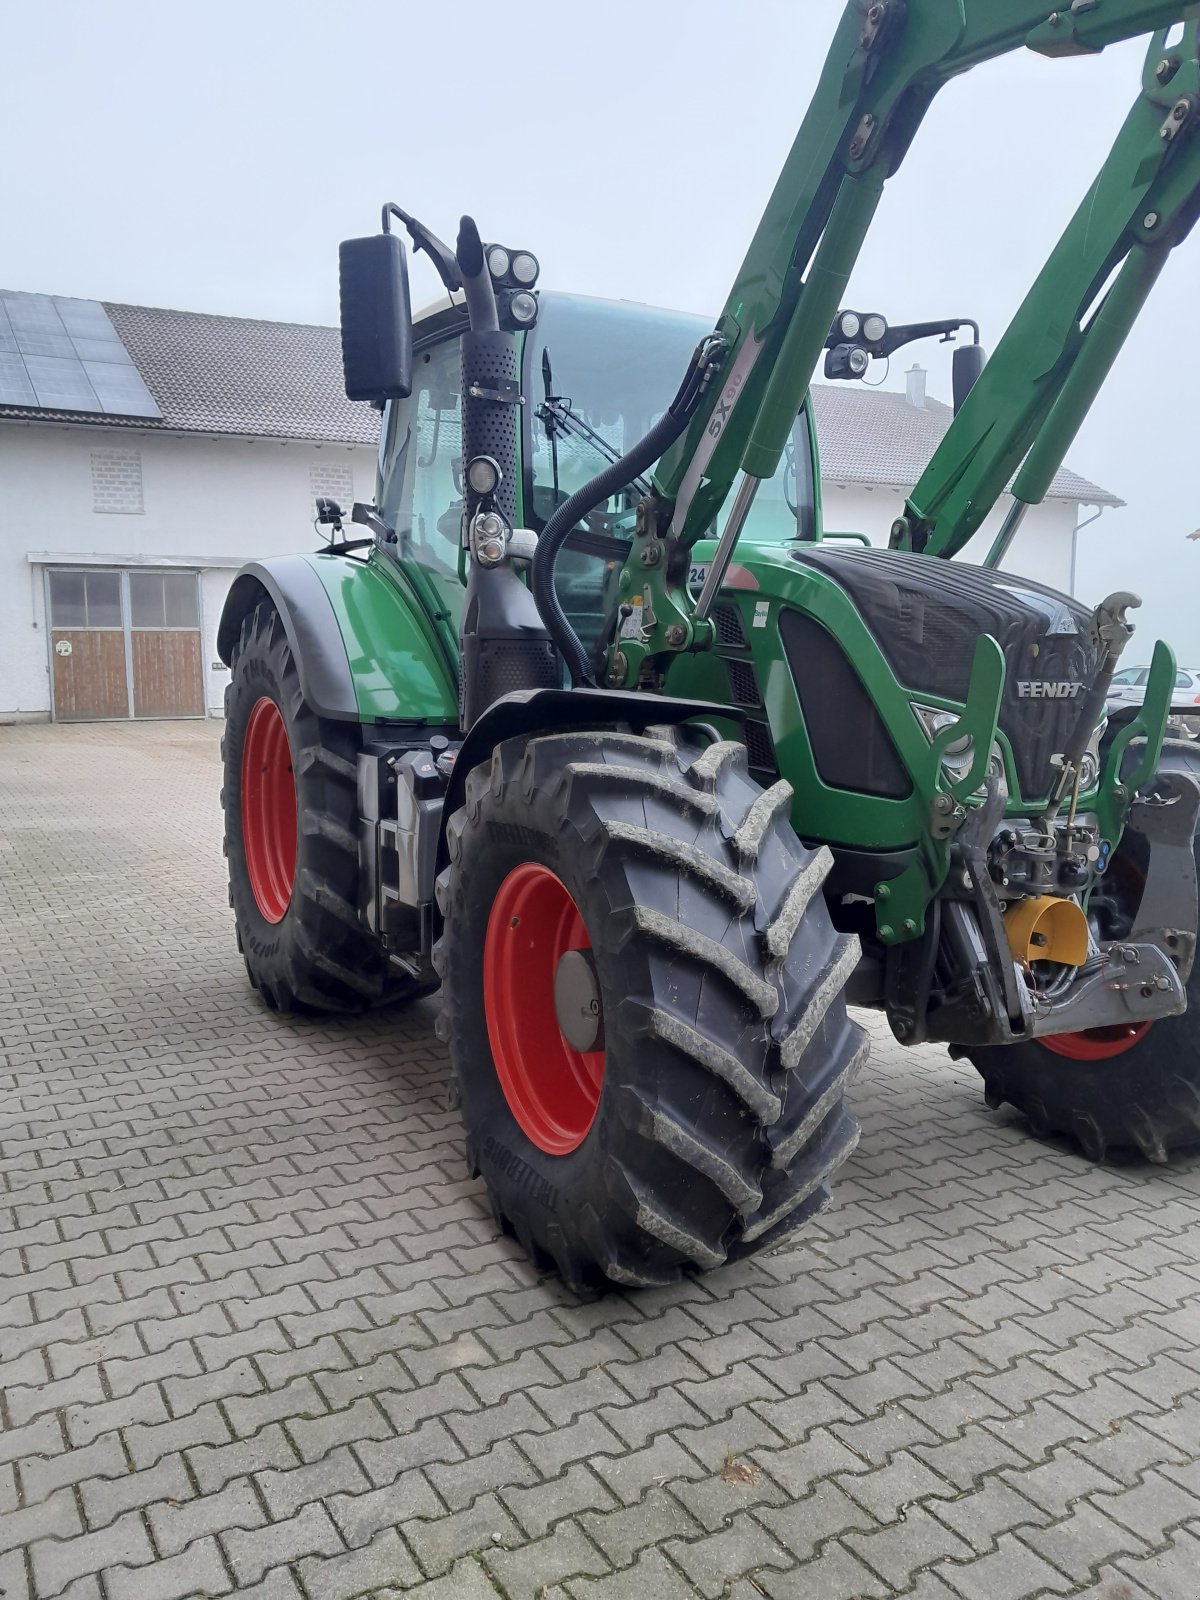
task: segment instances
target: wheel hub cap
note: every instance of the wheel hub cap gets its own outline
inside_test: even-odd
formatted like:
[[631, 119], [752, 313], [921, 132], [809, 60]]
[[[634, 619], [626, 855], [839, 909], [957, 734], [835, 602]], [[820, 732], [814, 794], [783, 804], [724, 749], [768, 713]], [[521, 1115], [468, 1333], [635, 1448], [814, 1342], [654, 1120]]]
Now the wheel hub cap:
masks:
[[581, 1053], [588, 1053], [601, 1047], [601, 1015], [599, 986], [590, 952], [569, 949], [559, 960], [554, 981], [554, 994], [556, 1015], [560, 1031], [571, 1047]]

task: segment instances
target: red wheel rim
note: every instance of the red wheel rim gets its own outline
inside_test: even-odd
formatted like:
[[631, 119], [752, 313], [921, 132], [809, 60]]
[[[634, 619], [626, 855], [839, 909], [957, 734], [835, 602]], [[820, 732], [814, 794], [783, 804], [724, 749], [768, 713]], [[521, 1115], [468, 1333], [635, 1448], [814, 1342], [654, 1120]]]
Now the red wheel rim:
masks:
[[1046, 1036], [1039, 1041], [1054, 1053], [1071, 1060], [1096, 1062], [1112, 1059], [1124, 1054], [1143, 1038], [1151, 1026], [1151, 1022], [1085, 1030], [1077, 1033]]
[[537, 863], [526, 863], [512, 870], [500, 885], [489, 916], [484, 949], [484, 1001], [489, 1040], [497, 1074], [510, 1110], [524, 1133], [542, 1152], [562, 1156], [578, 1148], [589, 1132], [598, 1110], [606, 1058], [602, 1049], [586, 1053], [576, 1050], [560, 1031], [553, 987], [559, 962], [566, 952], [592, 949], [584, 921], [569, 891], [553, 872]]
[[282, 920], [288, 908], [294, 885], [297, 850], [297, 804], [291, 750], [284, 721], [277, 703], [269, 697], [261, 697], [252, 708], [243, 744], [241, 799], [243, 844], [249, 881], [259, 912], [272, 925]]

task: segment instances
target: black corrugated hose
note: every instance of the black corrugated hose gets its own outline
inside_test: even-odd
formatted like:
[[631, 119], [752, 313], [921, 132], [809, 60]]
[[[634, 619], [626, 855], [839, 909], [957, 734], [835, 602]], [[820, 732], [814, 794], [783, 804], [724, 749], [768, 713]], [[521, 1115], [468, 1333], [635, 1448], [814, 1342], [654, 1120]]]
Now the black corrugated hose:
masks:
[[708, 335], [697, 348], [676, 397], [662, 417], [635, 446], [576, 491], [553, 512], [540, 536], [531, 568], [531, 588], [540, 614], [565, 660], [574, 685], [589, 679], [588, 654], [560, 605], [555, 588], [555, 565], [562, 546], [575, 525], [621, 488], [649, 470], [684, 431], [694, 415], [712, 377], [729, 347], [719, 335]]

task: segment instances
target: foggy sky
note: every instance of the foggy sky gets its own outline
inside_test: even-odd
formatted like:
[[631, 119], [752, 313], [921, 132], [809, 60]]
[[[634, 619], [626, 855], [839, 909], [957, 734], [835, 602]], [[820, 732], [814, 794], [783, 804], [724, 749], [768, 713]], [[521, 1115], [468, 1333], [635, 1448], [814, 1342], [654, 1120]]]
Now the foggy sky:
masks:
[[[536, 251], [544, 286], [715, 313], [721, 304], [816, 83], [841, 0], [607, 0], [604, 6], [343, 0], [338, 5], [213, 0], [191, 7], [63, 0], [56, 6], [10, 8], [6, 14], [7, 82], [0, 115], [6, 158], [0, 171], [0, 284], [7, 288], [288, 320], [335, 323], [337, 241], [377, 229], [380, 202], [391, 198], [447, 237], [470, 210], [486, 236]], [[1093, 177], [1138, 89], [1143, 49], [1136, 42], [1084, 60], [1047, 61], [1024, 53], [977, 70], [944, 91], [887, 195], [847, 300], [898, 321], [962, 315], [977, 318], [992, 346]], [[1200, 274], [1200, 231], [1176, 253], [1067, 461], [1129, 504], [1081, 533], [1077, 591], [1091, 603], [1115, 588], [1135, 588], [1147, 601], [1125, 663], [1148, 660], [1155, 633], [1169, 638], [1185, 664], [1200, 667], [1200, 543], [1184, 539], [1200, 522], [1196, 477], [1196, 398], [1188, 377]], [[913, 346], [937, 398], [949, 399], [949, 347]], [[439, 288], [421, 257], [412, 285], [418, 306]], [[902, 351], [888, 381], [897, 387], [914, 354]]]

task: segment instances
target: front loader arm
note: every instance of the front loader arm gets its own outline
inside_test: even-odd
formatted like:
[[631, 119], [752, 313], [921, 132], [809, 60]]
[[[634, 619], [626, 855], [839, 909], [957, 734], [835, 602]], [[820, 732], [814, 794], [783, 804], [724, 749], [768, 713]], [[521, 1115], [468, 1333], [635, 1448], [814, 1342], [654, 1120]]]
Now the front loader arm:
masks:
[[893, 529], [892, 546], [948, 557], [961, 552], [1020, 468], [1012, 490], [1016, 503], [987, 561], [998, 565], [1027, 505], [1041, 502], [1172, 250], [1188, 235], [1200, 210], [1200, 21], [1190, 20], [1177, 47], [1167, 49], [1165, 28], [1151, 40], [1141, 91], [1106, 162], [929, 463]]
[[671, 546], [686, 549], [708, 533], [740, 470], [753, 482], [771, 477], [776, 469], [888, 177], [898, 168], [937, 90], [956, 75], [994, 56], [1026, 45], [1049, 55], [1087, 52], [1195, 14], [1199, 7], [1176, 0], [1075, 0], [1049, 16], [1045, 0], [848, 0], [816, 92], [722, 312], [717, 329], [727, 344], [720, 370], [684, 435], [663, 456], [654, 475], [657, 524], [643, 523], [643, 539], [671, 541], [665, 555], [638, 541], [626, 567], [624, 590], [644, 593], [645, 607], [610, 654], [609, 683], [635, 683], [648, 659], [706, 646], [711, 637], [685, 588], [686, 563], [671, 559]]

